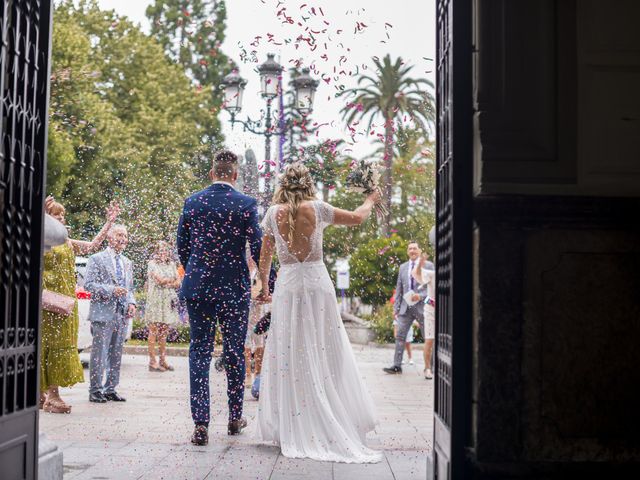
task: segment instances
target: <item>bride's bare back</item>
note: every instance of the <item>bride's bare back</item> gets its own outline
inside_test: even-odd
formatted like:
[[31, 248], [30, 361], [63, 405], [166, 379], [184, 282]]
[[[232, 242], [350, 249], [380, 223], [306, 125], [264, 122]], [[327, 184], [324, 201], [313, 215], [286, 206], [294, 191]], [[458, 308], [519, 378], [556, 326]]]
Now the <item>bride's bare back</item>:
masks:
[[294, 219], [293, 239], [289, 239], [291, 228], [289, 214], [289, 206], [284, 204], [274, 205], [268, 210], [264, 220], [265, 233], [275, 238], [277, 253], [281, 263], [285, 264], [322, 261], [322, 245], [324, 228], [333, 222], [334, 210], [330, 205], [320, 201], [304, 201], [299, 207]]
[[264, 235], [259, 268], [261, 281], [263, 282], [263, 290], [261, 294], [261, 301], [270, 302], [270, 295], [267, 287], [268, 283], [272, 257], [275, 250], [282, 265], [313, 263], [323, 261], [323, 230], [330, 225], [358, 225], [364, 222], [369, 215], [374, 204], [378, 197], [372, 195], [359, 207], [353, 211], [349, 211], [336, 208], [321, 200], [307, 201], [300, 204], [294, 220], [295, 224], [293, 238], [289, 240], [290, 226], [288, 206], [284, 204], [275, 204], [268, 209], [262, 223]]
[[289, 213], [290, 209], [288, 205], [280, 205], [275, 214], [275, 221], [279, 233], [281, 237], [285, 241], [288, 253], [296, 258], [300, 262], [304, 262], [310, 255], [312, 248], [312, 237], [316, 229], [316, 210], [314, 206], [314, 202], [308, 201], [301, 204], [294, 219], [295, 225], [292, 241], [290, 238], [291, 227]]

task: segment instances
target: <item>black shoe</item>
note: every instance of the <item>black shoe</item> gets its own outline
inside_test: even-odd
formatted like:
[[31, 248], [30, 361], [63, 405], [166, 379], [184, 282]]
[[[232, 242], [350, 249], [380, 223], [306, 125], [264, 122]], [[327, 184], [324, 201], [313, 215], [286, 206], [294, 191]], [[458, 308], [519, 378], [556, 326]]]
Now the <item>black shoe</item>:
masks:
[[105, 403], [108, 401], [107, 400], [101, 392], [97, 392], [95, 393], [90, 393], [89, 397], [89, 401], [93, 403]]
[[216, 370], [216, 371], [220, 372], [224, 371], [226, 367], [224, 359], [224, 355], [223, 357], [222, 355], [215, 361], [214, 366]]
[[191, 443], [200, 446], [204, 446], [208, 444], [208, 428], [203, 425], [196, 425], [193, 434], [191, 438]]
[[126, 398], [125, 398], [121, 396], [116, 392], [112, 392], [114, 393], [110, 393], [104, 394], [104, 398], [108, 401], [122, 402], [126, 402]]
[[383, 368], [383, 371], [389, 374], [401, 374], [402, 372], [402, 368], [397, 366], [393, 366], [391, 367], [387, 367]]
[[242, 418], [237, 420], [233, 420], [228, 423], [228, 435], [239, 435], [243, 429], [247, 426], [247, 420], [244, 418]]

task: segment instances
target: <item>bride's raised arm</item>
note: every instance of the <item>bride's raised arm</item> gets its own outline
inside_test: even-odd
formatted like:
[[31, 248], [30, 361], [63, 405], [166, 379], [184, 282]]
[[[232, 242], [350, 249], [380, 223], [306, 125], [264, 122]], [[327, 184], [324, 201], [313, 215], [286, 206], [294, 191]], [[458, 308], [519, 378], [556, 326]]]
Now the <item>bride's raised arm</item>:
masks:
[[374, 192], [366, 198], [362, 205], [357, 208], [353, 211], [344, 210], [338, 208], [334, 208], [333, 219], [333, 224], [338, 225], [354, 226], [361, 225], [370, 215], [373, 208], [380, 200], [380, 196], [378, 192]]

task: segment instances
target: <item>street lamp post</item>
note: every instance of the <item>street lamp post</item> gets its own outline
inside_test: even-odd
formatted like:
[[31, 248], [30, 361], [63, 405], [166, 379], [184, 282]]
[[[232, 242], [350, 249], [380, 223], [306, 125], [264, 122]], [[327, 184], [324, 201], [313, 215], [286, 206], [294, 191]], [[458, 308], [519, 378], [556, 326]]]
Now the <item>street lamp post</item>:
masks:
[[[274, 126], [272, 120], [272, 100], [280, 94], [283, 67], [275, 60], [275, 55], [267, 54], [267, 60], [257, 68], [260, 75], [261, 95], [266, 101], [266, 110], [259, 120], [255, 121], [247, 117], [245, 120], [240, 120], [235, 117], [241, 111], [244, 89], [247, 83], [239, 74], [237, 70], [233, 71], [223, 79], [222, 84], [224, 91], [224, 102], [223, 107], [229, 112], [232, 126], [237, 122], [243, 125], [244, 130], [265, 137], [265, 152], [264, 171], [265, 191], [260, 202], [264, 212], [269, 204], [271, 191], [270, 183], [271, 171], [271, 136], [284, 136], [289, 127]], [[308, 69], [304, 69], [302, 74], [291, 81], [295, 101], [294, 106], [300, 113], [307, 115], [312, 111], [315, 92], [319, 82], [311, 77]]]

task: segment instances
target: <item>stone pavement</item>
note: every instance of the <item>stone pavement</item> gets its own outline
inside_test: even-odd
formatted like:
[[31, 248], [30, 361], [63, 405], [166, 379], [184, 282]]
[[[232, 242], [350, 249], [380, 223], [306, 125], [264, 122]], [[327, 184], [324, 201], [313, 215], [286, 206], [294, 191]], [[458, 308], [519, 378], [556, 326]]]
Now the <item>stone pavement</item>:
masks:
[[65, 480], [148, 479], [194, 480], [203, 479], [260, 479], [282, 480], [305, 479], [366, 480], [384, 479], [407, 480], [426, 478], [426, 458], [432, 443], [433, 382], [422, 378], [421, 350], [414, 349], [415, 366], [406, 366], [403, 375], [389, 376], [380, 370], [392, 360], [392, 350], [384, 347], [353, 345], [362, 374], [378, 408], [380, 424], [368, 437], [370, 447], [384, 451], [385, 461], [371, 465], [359, 465], [287, 459], [281, 455], [277, 447], [259, 444], [252, 439], [257, 403], [247, 391], [245, 412], [250, 425], [241, 436], [232, 437], [226, 435], [227, 414], [224, 375], [212, 369], [212, 423], [210, 427], [210, 441], [208, 447], [196, 447], [188, 443], [192, 429], [188, 401], [188, 363], [185, 357], [171, 357], [176, 372], [154, 373], [148, 371], [146, 356], [124, 355], [119, 392], [129, 400], [125, 403], [92, 404], [88, 402], [87, 382], [62, 391], [62, 395], [74, 408], [70, 415], [40, 413], [40, 429], [63, 450]]

